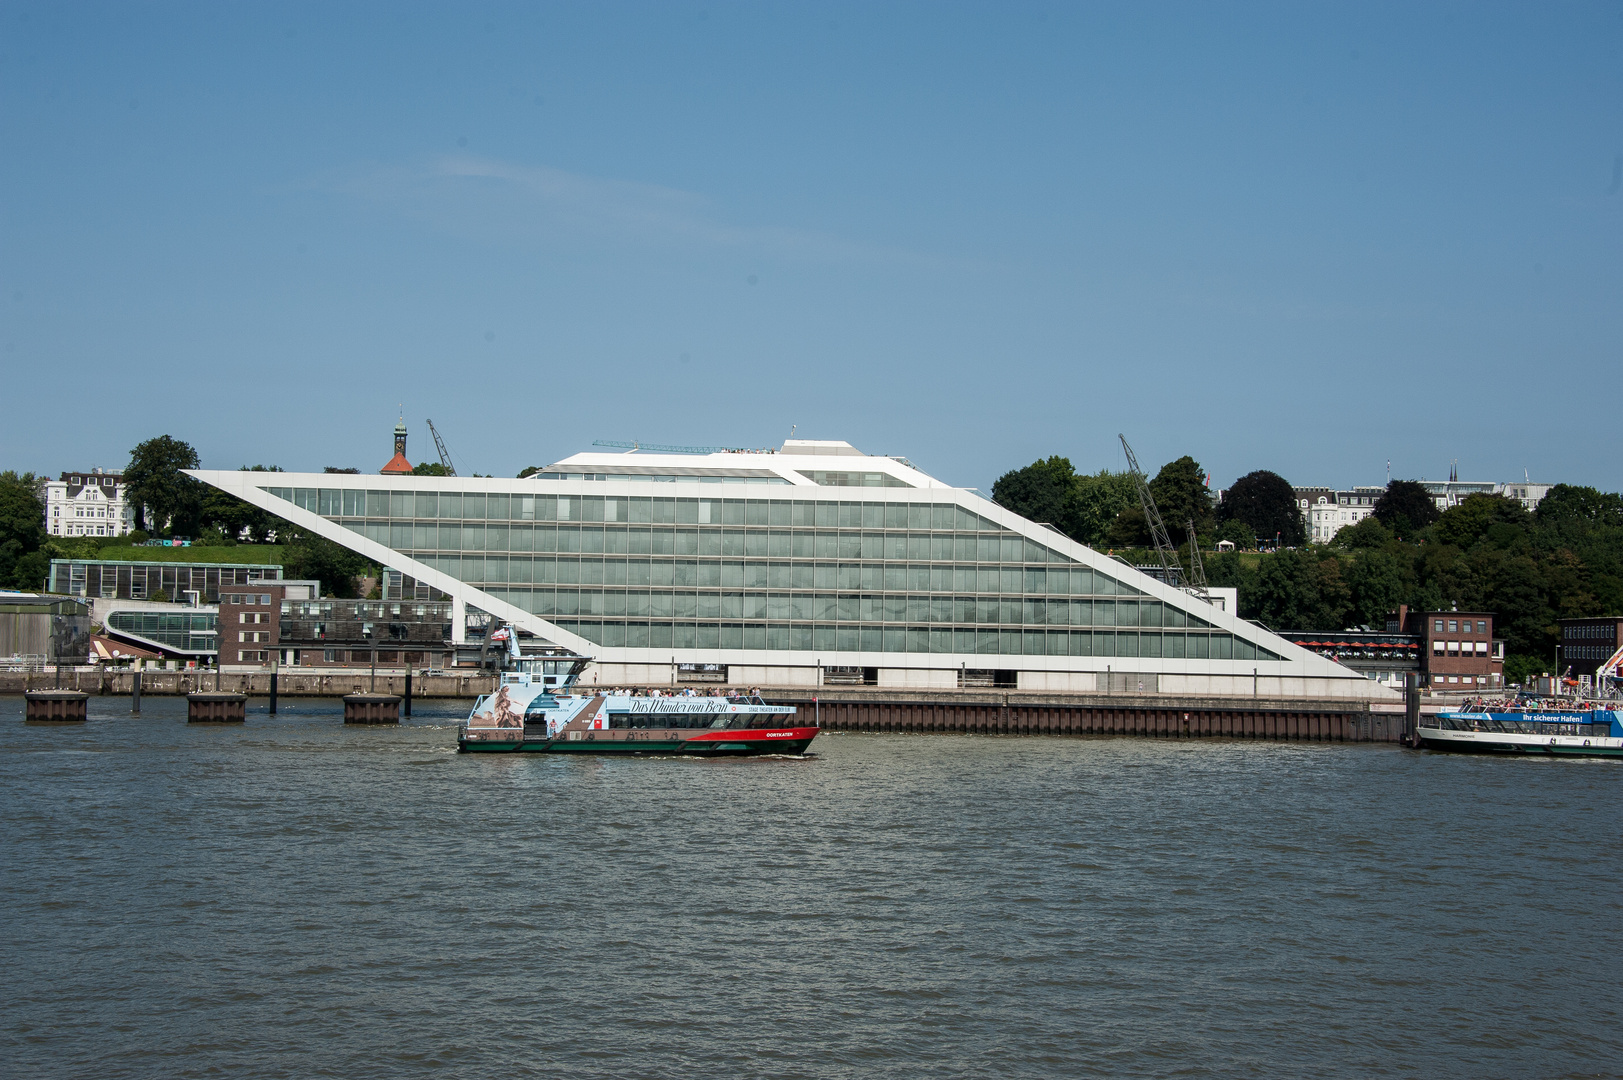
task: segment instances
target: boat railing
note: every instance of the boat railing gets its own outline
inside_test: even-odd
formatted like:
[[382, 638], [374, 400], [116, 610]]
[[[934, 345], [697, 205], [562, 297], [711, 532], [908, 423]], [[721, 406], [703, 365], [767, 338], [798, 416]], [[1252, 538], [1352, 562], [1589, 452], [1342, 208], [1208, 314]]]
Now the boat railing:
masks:
[[1421, 717], [1418, 727], [1452, 731], [1510, 734], [1593, 736], [1609, 734], [1610, 724], [1592, 723], [1576, 715], [1572, 720], [1517, 720], [1484, 716], [1438, 716]]

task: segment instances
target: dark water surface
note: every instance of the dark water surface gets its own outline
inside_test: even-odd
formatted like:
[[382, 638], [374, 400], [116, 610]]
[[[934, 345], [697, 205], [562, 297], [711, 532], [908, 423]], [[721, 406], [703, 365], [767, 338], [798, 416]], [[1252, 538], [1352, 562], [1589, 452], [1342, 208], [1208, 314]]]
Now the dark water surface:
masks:
[[393, 729], [344, 728], [336, 702], [300, 702], [237, 727], [186, 726], [183, 701], [147, 698], [145, 717], [129, 719], [127, 699], [91, 699], [93, 721], [75, 729], [24, 726], [19, 698], [0, 701], [0, 1072], [8, 1076], [928, 1077], [999, 1076], [1616, 1077], [1623, 1069], [1619, 798], [1623, 768], [1614, 763], [1484, 760], [1364, 746], [1206, 741], [823, 734], [811, 759], [715, 762], [455, 755], [451, 708]]

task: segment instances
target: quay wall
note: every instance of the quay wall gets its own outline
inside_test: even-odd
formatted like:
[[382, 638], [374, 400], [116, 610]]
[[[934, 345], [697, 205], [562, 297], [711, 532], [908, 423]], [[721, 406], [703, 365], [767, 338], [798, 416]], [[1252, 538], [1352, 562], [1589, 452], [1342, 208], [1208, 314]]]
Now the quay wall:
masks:
[[[1403, 707], [1333, 699], [1202, 697], [1162, 694], [1122, 694], [971, 690], [907, 690], [887, 688], [763, 688], [763, 699], [772, 704], [795, 706], [799, 723], [819, 722], [828, 731], [1035, 735], [1130, 735], [1164, 738], [1234, 738], [1353, 742], [1402, 742], [1407, 727]], [[269, 695], [269, 672], [215, 674], [211, 671], [145, 671], [141, 682], [144, 695], [176, 695], [216, 690], [262, 697]], [[365, 670], [306, 672], [282, 670], [277, 687], [281, 697], [333, 697], [374, 691], [371, 675]], [[495, 679], [489, 675], [413, 676], [412, 692], [414, 699], [468, 699], [494, 691]], [[131, 672], [81, 669], [62, 672], [60, 686], [97, 695], [130, 695]], [[54, 672], [0, 673], [0, 695], [56, 686]], [[376, 693], [404, 694], [404, 674], [378, 672]], [[1443, 706], [1429, 703], [1419, 711], [1431, 712]]]
[[1401, 742], [1406, 731], [1404, 710], [1341, 700], [1197, 697], [1165, 695], [1071, 694], [971, 691], [928, 693], [865, 692], [847, 690], [817, 694], [763, 691], [763, 697], [774, 704], [794, 705], [802, 723], [818, 721], [825, 730], [929, 733], [940, 732], [1023, 735], [1132, 735], [1163, 738], [1197, 738], [1206, 737], [1353, 742]]

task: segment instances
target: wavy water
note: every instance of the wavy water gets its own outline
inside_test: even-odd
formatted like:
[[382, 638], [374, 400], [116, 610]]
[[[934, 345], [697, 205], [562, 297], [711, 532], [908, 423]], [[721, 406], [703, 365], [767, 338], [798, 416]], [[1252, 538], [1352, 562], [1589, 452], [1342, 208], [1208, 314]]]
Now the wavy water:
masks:
[[92, 721], [73, 728], [23, 725], [20, 699], [0, 700], [0, 1071], [9, 1076], [901, 1077], [1616, 1076], [1623, 1066], [1618, 953], [1621, 765], [1444, 757], [1379, 746], [1130, 739], [823, 734], [810, 758], [715, 761], [456, 755], [450, 710], [393, 728], [344, 728], [336, 702], [300, 702], [234, 727], [187, 726], [181, 701], [148, 698], [143, 718], [127, 717], [128, 699], [91, 699]]

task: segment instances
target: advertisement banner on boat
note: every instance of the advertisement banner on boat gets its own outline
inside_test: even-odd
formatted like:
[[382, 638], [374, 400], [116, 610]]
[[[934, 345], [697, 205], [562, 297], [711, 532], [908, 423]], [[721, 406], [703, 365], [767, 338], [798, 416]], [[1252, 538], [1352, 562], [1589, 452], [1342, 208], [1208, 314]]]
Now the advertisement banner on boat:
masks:
[[532, 701], [546, 691], [543, 685], [518, 685], [504, 684], [485, 700], [483, 709], [473, 712], [469, 717], [468, 726], [486, 728], [523, 728], [526, 710]]

